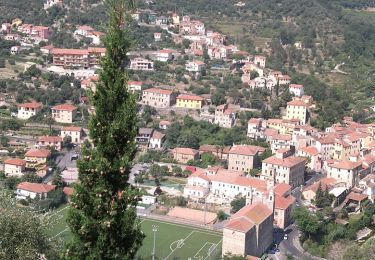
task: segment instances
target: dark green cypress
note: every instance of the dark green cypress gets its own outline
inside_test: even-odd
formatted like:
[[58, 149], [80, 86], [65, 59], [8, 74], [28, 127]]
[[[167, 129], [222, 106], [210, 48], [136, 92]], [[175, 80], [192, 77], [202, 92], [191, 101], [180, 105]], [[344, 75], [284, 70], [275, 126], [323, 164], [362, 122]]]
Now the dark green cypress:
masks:
[[94, 149], [83, 149], [83, 158], [78, 163], [80, 183], [75, 187], [76, 191], [72, 197], [71, 208], [68, 217], [68, 224], [73, 234], [73, 239], [68, 245], [63, 258], [72, 259], [134, 259], [136, 253], [142, 243], [144, 236], [140, 229], [139, 220], [136, 214], [136, 207], [140, 191], [128, 184], [129, 175], [136, 150], [135, 138], [137, 134], [137, 126], [136, 101], [132, 94], [127, 91], [127, 77], [125, 66], [127, 58], [126, 54], [131, 45], [126, 27], [126, 13], [134, 7], [128, 0], [106, 0], [109, 12], [109, 24], [104, 43], [106, 48], [106, 54], [101, 63], [102, 69], [96, 91], [91, 98], [96, 112], [92, 117], [89, 125], [90, 135]]

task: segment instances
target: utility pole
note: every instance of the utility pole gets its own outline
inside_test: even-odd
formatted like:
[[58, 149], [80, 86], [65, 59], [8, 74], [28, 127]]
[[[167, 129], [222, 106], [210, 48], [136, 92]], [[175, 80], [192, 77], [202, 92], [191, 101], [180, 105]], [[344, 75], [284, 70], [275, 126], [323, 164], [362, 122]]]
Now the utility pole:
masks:
[[156, 237], [156, 233], [158, 230], [158, 226], [156, 225], [152, 225], [152, 231], [154, 232], [153, 247], [152, 256], [152, 260], [155, 260], [155, 251]]

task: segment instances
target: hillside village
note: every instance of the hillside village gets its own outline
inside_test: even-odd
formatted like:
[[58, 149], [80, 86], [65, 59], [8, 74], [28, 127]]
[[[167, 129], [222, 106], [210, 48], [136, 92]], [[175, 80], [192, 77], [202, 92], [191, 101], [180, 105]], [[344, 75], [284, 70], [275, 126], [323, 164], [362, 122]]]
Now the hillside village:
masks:
[[[148, 9], [138, 9], [132, 15], [132, 23], [139, 27], [153, 28], [148, 31], [149, 49], [134, 48], [128, 55], [129, 59], [126, 64], [129, 73], [128, 90], [136, 96], [139, 121], [139, 131], [136, 139], [138, 152], [130, 178], [132, 184], [145, 191], [139, 207], [140, 213], [221, 231], [223, 235], [221, 254], [260, 257], [268, 255], [269, 259], [274, 259], [289, 251], [282, 243], [296, 243], [288, 236], [296, 236], [294, 211], [302, 207], [308, 209], [309, 214], [320, 214], [330, 208], [329, 221], [347, 227], [352, 216], [362, 216], [375, 200], [375, 124], [359, 123], [349, 116], [323, 129], [311, 124], [319, 112], [314, 97], [305, 93], [307, 87], [285, 73], [267, 67], [268, 52], [249, 53], [242, 50], [225, 35], [207, 28], [204, 23], [194, 16], [170, 11], [167, 16]], [[52, 41], [53, 34], [61, 29], [56, 25], [24, 24], [22, 16], [1, 24], [0, 38], [9, 45], [7, 53], [19, 68], [10, 78], [0, 71], [0, 96], [2, 184], [11, 190], [22, 205], [37, 205], [49, 208], [68, 202], [78, 178], [77, 162], [81, 157], [81, 150], [90, 146], [89, 117], [96, 112], [89, 99], [99, 81], [101, 65], [100, 60], [107, 53], [102, 43], [105, 32], [88, 25], [71, 26], [68, 32], [82, 48], [55, 47]], [[355, 230], [358, 240], [363, 239], [373, 231], [372, 223]], [[43, 8], [48, 11], [52, 6], [64, 6], [64, 0], [45, 1]], [[6, 69], [15, 67], [7, 61]], [[298, 257], [308, 256], [302, 251]]]

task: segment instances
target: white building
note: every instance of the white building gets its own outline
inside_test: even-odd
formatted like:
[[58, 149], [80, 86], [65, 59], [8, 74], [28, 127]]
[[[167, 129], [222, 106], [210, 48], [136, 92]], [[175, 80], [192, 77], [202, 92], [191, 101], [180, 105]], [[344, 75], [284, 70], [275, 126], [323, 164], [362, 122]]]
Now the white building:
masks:
[[40, 199], [48, 198], [47, 197], [48, 193], [56, 189], [56, 185], [43, 184], [39, 183], [21, 182], [21, 183], [17, 185], [16, 192], [16, 198], [19, 199], [25, 199], [29, 198], [34, 199], [39, 195]]
[[134, 92], [139, 91], [143, 90], [142, 89], [143, 83], [142, 81], [129, 81], [128, 84], [128, 90], [134, 93]]
[[162, 133], [158, 131], [154, 130], [150, 138], [149, 143], [149, 148], [154, 149], [161, 149], [163, 146], [165, 139], [165, 134]]
[[337, 180], [337, 183], [343, 183], [348, 188], [352, 188], [358, 184], [359, 180], [359, 173], [362, 169], [362, 162], [356, 162], [345, 160], [346, 161], [341, 161], [332, 163], [327, 165], [327, 177], [329, 177], [333, 178]]
[[187, 63], [185, 68], [186, 68], [187, 71], [194, 72], [201, 72], [206, 66], [206, 64], [204, 62], [200, 61], [191, 61]]
[[254, 57], [254, 63], [258, 66], [262, 68], [265, 68], [266, 61], [266, 57], [257, 55], [257, 56]]
[[83, 129], [80, 127], [72, 126], [68, 126], [66, 127], [62, 127], [61, 132], [61, 137], [64, 138], [67, 136], [70, 136], [71, 138], [71, 142], [75, 144], [79, 144], [82, 143], [83, 139], [82, 137], [83, 135]]
[[34, 116], [41, 111], [43, 106], [42, 103], [32, 102], [31, 103], [27, 103], [21, 104], [18, 105], [18, 109], [17, 118], [22, 119], [28, 119], [33, 116]]
[[18, 176], [18, 177], [22, 176], [23, 172], [25, 171], [26, 161], [18, 158], [11, 158], [4, 161], [4, 172], [6, 176]]
[[262, 123], [263, 119], [259, 118], [252, 118], [248, 121], [248, 125], [247, 136], [252, 139], [258, 139], [263, 137], [263, 132]]
[[289, 88], [290, 93], [294, 95], [294, 96], [301, 97], [304, 95], [304, 86], [300, 84], [291, 84], [290, 83]]
[[168, 49], [162, 49], [164, 50], [160, 50], [155, 53], [156, 60], [164, 62], [167, 62], [174, 59], [173, 53], [175, 52], [175, 51]]
[[135, 70], [153, 71], [154, 69], [154, 64], [153, 62], [143, 58], [134, 58], [133, 60], [132, 58], [130, 65], [130, 69]]

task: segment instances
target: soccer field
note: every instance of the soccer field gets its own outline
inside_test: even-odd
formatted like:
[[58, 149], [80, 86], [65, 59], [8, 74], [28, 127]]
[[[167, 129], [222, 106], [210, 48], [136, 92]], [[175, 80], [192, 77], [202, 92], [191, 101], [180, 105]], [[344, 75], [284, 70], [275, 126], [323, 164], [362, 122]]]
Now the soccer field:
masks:
[[50, 227], [47, 230], [47, 235], [52, 238], [61, 239], [64, 241], [69, 241], [71, 238], [71, 234], [66, 222], [66, 219], [69, 207], [68, 205], [65, 205], [60, 207], [53, 211], [49, 217], [49, 220], [51, 223]]
[[[151, 259], [153, 247], [153, 237], [154, 239], [153, 225], [157, 227], [155, 249], [155, 258], [159, 260], [172, 260], [176, 259], [193, 260], [210, 260], [217, 259], [221, 254], [222, 233], [169, 222], [147, 219], [141, 219], [141, 226], [142, 230], [146, 236], [140, 249], [137, 256], [143, 259]], [[47, 230], [47, 234], [52, 238], [57, 239], [61, 239], [66, 242], [72, 238], [70, 231], [66, 223], [66, 218], [69, 206], [65, 205], [66, 206], [60, 207], [50, 214], [50, 220], [52, 223], [52, 227]]]
[[221, 256], [221, 250], [222, 234], [218, 232], [202, 229], [194, 228], [194, 227], [160, 221], [157, 220], [143, 219], [141, 225], [142, 225], [142, 229], [146, 237], [143, 242], [143, 245], [139, 251], [138, 255], [145, 259], [151, 259], [153, 247], [153, 225], [157, 226], [155, 251], [156, 259], [187, 259], [195, 260], [216, 259], [216, 256]]

